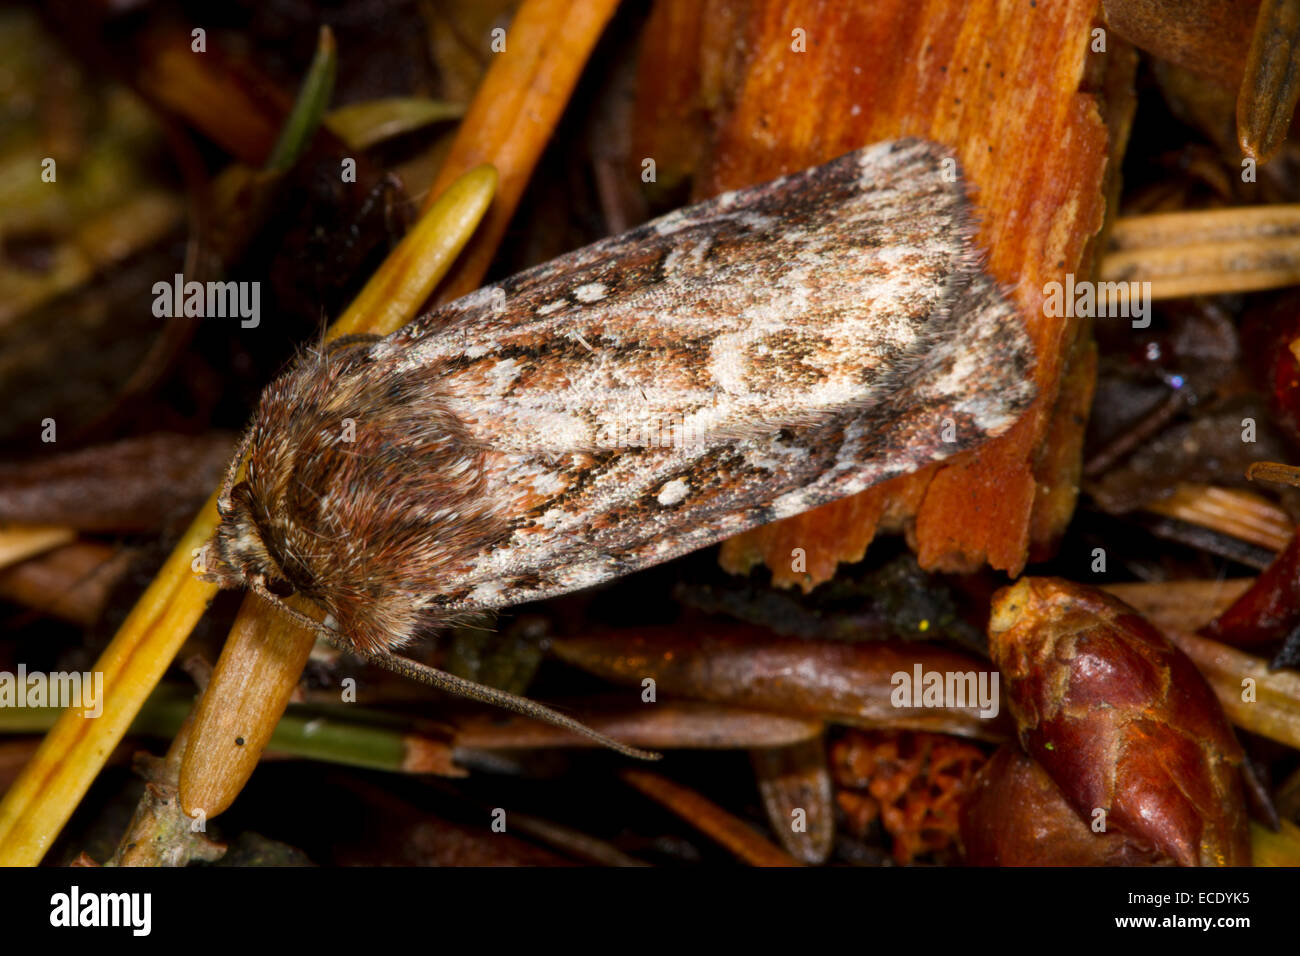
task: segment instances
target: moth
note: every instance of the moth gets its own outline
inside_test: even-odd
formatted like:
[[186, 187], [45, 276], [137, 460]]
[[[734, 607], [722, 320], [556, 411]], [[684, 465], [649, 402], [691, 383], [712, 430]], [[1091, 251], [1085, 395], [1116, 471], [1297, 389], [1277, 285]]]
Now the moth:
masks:
[[950, 151], [932, 142], [904, 138], [855, 151], [824, 165], [693, 205], [553, 260], [436, 309], [388, 337], [349, 337], [309, 351], [266, 389], [225, 482], [205, 576], [225, 587], [247, 587], [319, 630], [279, 599], [296, 591], [325, 610], [325, 637], [345, 649], [448, 690], [575, 729], [634, 753], [549, 708], [412, 662], [395, 653], [432, 628], [497, 608], [571, 592], [679, 556], [755, 526], [799, 513], [976, 445], [1006, 430], [1033, 400], [1033, 348], [1011, 302], [983, 269], [970, 202]]

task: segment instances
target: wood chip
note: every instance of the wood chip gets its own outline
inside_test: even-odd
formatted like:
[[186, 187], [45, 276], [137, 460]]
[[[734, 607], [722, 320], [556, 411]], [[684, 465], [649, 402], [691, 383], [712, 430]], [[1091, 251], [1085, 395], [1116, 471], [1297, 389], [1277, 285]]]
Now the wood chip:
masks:
[[1250, 491], [1210, 486], [1183, 484], [1170, 496], [1149, 504], [1146, 510], [1210, 529], [1225, 535], [1246, 541], [1272, 551], [1281, 551], [1291, 539], [1295, 526], [1285, 511], [1265, 498]]
[[626, 769], [620, 775], [624, 781], [673, 812], [724, 847], [742, 861], [753, 866], [800, 866], [799, 861], [774, 845], [751, 827], [695, 791], [658, 774], [640, 770]]
[[1102, 585], [1102, 589], [1121, 599], [1162, 629], [1195, 632], [1220, 615], [1254, 584], [1255, 578], [1231, 579], [1190, 580]]
[[1278, 288], [1300, 284], [1300, 205], [1275, 205], [1182, 212], [1165, 212], [1119, 219], [1111, 232], [1099, 278], [1108, 282], [1150, 282], [1150, 298], [1154, 300]]

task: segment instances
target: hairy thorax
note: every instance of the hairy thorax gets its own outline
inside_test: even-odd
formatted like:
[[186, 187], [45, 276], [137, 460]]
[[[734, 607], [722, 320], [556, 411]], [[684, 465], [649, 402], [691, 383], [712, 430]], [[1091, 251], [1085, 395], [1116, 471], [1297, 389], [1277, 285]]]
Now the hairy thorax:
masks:
[[459, 573], [502, 532], [490, 502], [484, 499], [483, 454], [439, 395], [437, 368], [404, 368], [372, 358], [370, 340], [344, 340], [307, 355], [265, 391], [249, 434], [245, 475], [223, 494], [221, 523], [213, 539], [207, 577], [227, 587], [261, 583], [274, 594], [301, 593], [328, 611], [340, 632], [364, 651], [383, 651], [407, 644], [429, 620], [429, 603], [446, 577]]

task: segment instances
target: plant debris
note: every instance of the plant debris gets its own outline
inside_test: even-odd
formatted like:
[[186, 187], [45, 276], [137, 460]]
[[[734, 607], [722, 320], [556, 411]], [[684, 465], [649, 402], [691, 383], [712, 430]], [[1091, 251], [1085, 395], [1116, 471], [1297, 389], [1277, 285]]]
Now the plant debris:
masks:
[[[1300, 865], [1300, 146], [1295, 119], [1300, 1], [872, 0], [508, 0], [362, 4], [49, 2], [0, 10], [0, 562], [0, 864], [100, 866], [1143, 866]], [[604, 734], [665, 755], [650, 773], [568, 730], [456, 700], [338, 653], [259, 598], [235, 601], [194, 576], [218, 518], [215, 497], [258, 395], [298, 353], [347, 336], [387, 335], [439, 304], [669, 211], [897, 137], [925, 137], [955, 151], [976, 211], [976, 242], [1035, 346], [1035, 403], [1002, 437], [861, 493], [591, 589], [432, 629], [407, 651], [415, 661], [549, 704]], [[56, 698], [76, 678], [84, 707]], [[206, 309], [227, 288], [232, 309]]]

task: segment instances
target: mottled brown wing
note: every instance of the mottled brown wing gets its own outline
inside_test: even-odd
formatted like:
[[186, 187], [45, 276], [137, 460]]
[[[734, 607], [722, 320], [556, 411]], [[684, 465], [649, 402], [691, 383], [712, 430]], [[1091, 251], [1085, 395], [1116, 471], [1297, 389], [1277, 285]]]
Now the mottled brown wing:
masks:
[[691, 207], [469, 295], [375, 346], [371, 358], [392, 379], [436, 369], [444, 401], [484, 453], [486, 492], [503, 523], [501, 536], [460, 572], [431, 579], [426, 602], [437, 613], [496, 607], [570, 591], [673, 557], [768, 521], [794, 514], [970, 447], [1007, 428], [1032, 400], [1032, 348], [1012, 307], [981, 270], [963, 187], [943, 174], [947, 152], [934, 144], [911, 140], [880, 144], [800, 174]]

